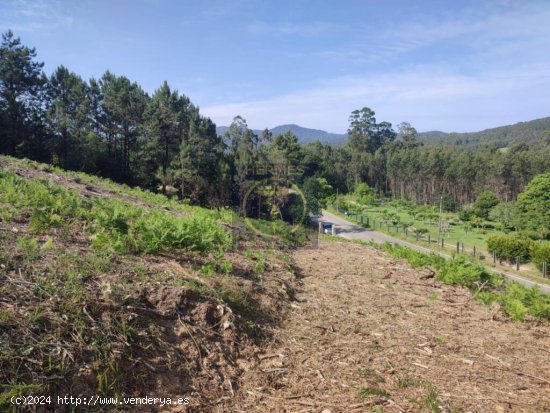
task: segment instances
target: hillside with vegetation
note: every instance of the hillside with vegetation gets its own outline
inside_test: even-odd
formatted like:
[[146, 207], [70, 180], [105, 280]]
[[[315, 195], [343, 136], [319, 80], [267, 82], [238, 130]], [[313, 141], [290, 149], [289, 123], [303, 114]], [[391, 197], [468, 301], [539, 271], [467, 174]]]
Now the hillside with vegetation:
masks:
[[[97, 397], [100, 401], [161, 394], [189, 400], [189, 405], [175, 407], [170, 411], [270, 411], [282, 406], [330, 407], [337, 403], [358, 408], [404, 406], [410, 409], [491, 409], [497, 406], [506, 411], [531, 411], [546, 404], [542, 349], [549, 347], [546, 318], [550, 315], [550, 301], [538, 292], [512, 284], [501, 300], [498, 289], [502, 282], [477, 265], [460, 260], [444, 264], [444, 260], [402, 248], [350, 245], [322, 236], [317, 247], [293, 249], [304, 241], [287, 226], [280, 226], [276, 239], [260, 236], [229, 210], [208, 210], [99, 178], [25, 160], [0, 157], [0, 203], [1, 357], [2, 407], [9, 410], [11, 396], [26, 395]], [[527, 389], [515, 398], [490, 398], [495, 381], [491, 371], [499, 367], [499, 388], [512, 392], [518, 382]], [[457, 387], [448, 371], [463, 370], [460, 388], [470, 391], [474, 385], [480, 397], [456, 398]], [[126, 411], [108, 404], [95, 407], [92, 411]], [[332, 381], [344, 379], [347, 385], [339, 391], [332, 388]], [[167, 411], [159, 406], [148, 406], [149, 411]], [[327, 359], [344, 361], [345, 367], [339, 363], [325, 364]], [[467, 336], [458, 326], [471, 325]], [[313, 341], [317, 355], [308, 351]], [[362, 343], [357, 351], [355, 338]], [[387, 316], [397, 321], [387, 324]], [[358, 360], [358, 351], [366, 357]]]
[[[467, 231], [505, 262], [517, 257], [537, 266], [547, 260], [550, 235], [550, 141], [543, 139], [497, 145], [474, 146], [424, 145], [414, 127], [405, 121], [396, 126], [376, 118], [374, 110], [366, 106], [350, 113], [346, 144], [338, 146], [317, 142], [302, 144], [292, 129], [254, 132], [238, 114], [222, 136], [194, 102], [165, 82], [151, 95], [128, 77], [107, 71], [99, 78], [85, 79], [62, 65], [47, 76], [36, 53], [10, 31], [2, 35], [0, 63], [0, 411], [20, 411], [12, 402], [14, 396], [140, 397], [157, 395], [188, 399], [188, 406], [147, 406], [147, 411], [200, 412], [309, 410], [322, 411], [489, 411], [522, 412], [541, 411], [549, 405], [547, 372], [543, 370], [550, 348], [550, 297], [533, 288], [526, 288], [490, 273], [482, 263], [458, 255], [447, 260], [398, 247], [350, 244], [318, 234], [309, 221], [331, 206], [407, 227], [414, 233]], [[108, 404], [89, 407], [91, 411], [128, 411]]]
[[253, 354], [286, 312], [296, 281], [288, 250], [296, 242], [282, 233], [274, 243], [260, 239], [229, 210], [211, 210], [183, 205], [151, 193], [134, 189], [80, 173], [66, 172], [45, 164], [0, 157], [0, 291], [1, 383], [0, 404], [2, 411], [10, 411], [10, 397], [27, 394], [56, 396], [67, 394], [86, 396], [142, 395], [146, 392], [193, 398], [192, 406], [203, 405], [231, 392], [240, 370], [235, 361]]
[[[1, 47], [0, 98], [0, 153], [50, 163], [62, 168], [95, 174], [122, 183], [172, 195], [196, 205], [215, 207], [226, 206], [239, 207], [250, 181], [258, 170], [268, 170], [268, 176], [279, 173], [273, 165], [284, 171], [294, 171], [292, 179], [305, 190], [310, 205], [317, 205], [327, 183], [332, 193], [351, 193], [359, 183], [366, 183], [383, 196], [406, 199], [421, 204], [434, 204], [441, 195], [449, 197], [460, 207], [473, 202], [485, 190], [493, 191], [502, 201], [513, 202], [535, 175], [550, 172], [550, 141], [546, 139], [509, 143], [505, 151], [494, 145], [474, 146], [423, 145], [414, 126], [404, 121], [395, 128], [391, 123], [377, 119], [373, 109], [366, 107], [353, 111], [349, 119], [348, 142], [340, 147], [316, 142], [303, 145], [292, 131], [274, 134], [267, 129], [256, 134], [239, 115], [221, 137], [217, 134], [215, 123], [201, 113], [188, 97], [175, 90], [165, 81], [151, 96], [125, 76], [106, 72], [98, 79], [86, 80], [62, 65], [47, 77], [42, 71], [43, 63], [36, 60], [36, 51], [22, 44], [12, 32], [4, 33]], [[537, 137], [546, 127], [545, 119], [513, 126], [519, 130], [533, 130]]]
[[523, 142], [529, 144], [533, 144], [550, 139], [550, 117], [543, 118], [484, 130], [479, 132], [457, 133], [446, 133], [437, 131], [422, 133], [419, 134], [419, 141], [427, 145], [448, 145], [460, 147], [467, 147], [472, 146], [477, 147], [489, 145], [499, 148], [504, 148], [510, 146], [511, 144]]

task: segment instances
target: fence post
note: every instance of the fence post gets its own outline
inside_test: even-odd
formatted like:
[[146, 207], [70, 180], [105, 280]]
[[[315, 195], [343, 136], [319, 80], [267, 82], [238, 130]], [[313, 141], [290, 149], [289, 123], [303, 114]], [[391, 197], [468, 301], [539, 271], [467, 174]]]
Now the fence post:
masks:
[[464, 253], [464, 244], [462, 241], [461, 246], [461, 252]]
[[460, 251], [460, 244], [457, 240], [456, 247], [456, 252], [459, 253]]
[[408, 228], [405, 227], [405, 236], [407, 239], [408, 235]]
[[363, 226], [363, 215], [361, 215], [361, 223]]
[[367, 222], [366, 223], [367, 227], [370, 227], [369, 221], [369, 217], [367, 215]]
[[493, 251], [493, 261], [496, 265], [496, 251]]
[[542, 267], [542, 271], [543, 277], [546, 277], [547, 273], [547, 263], [545, 262], [543, 262]]
[[416, 241], [419, 241], [419, 234], [420, 233], [416, 232]]
[[520, 256], [516, 257], [516, 270], [519, 271], [520, 269], [520, 257], [518, 257]]
[[475, 259], [476, 255], [476, 248], [474, 244], [473, 249], [473, 256]]
[[432, 235], [428, 234], [428, 243], [431, 244], [431, 236]]
[[388, 222], [387, 227], [387, 231], [390, 232], [390, 226]]
[[442, 237], [441, 242], [441, 247], [443, 250], [444, 246], [444, 240]]
[[333, 223], [332, 228], [332, 234], [333, 236], [336, 235], [336, 227]]
[[319, 221], [319, 233], [320, 233], [324, 232], [322, 231], [323, 225], [322, 221]]

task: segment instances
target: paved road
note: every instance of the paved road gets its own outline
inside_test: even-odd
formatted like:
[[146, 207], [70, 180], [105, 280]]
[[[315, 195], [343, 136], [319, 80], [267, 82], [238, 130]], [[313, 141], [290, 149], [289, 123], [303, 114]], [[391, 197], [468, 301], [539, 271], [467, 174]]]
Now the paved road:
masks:
[[[321, 221], [336, 224], [337, 235], [349, 239], [357, 239], [367, 241], [373, 241], [380, 243], [389, 242], [408, 247], [421, 252], [430, 253], [435, 253], [447, 259], [451, 258], [451, 255], [426, 248], [385, 234], [358, 226], [335, 215], [323, 210], [320, 219]], [[494, 272], [502, 275], [507, 279], [515, 281], [528, 287], [537, 286], [545, 293], [550, 294], [550, 285], [537, 283], [514, 274], [503, 272], [497, 270], [491, 269]]]

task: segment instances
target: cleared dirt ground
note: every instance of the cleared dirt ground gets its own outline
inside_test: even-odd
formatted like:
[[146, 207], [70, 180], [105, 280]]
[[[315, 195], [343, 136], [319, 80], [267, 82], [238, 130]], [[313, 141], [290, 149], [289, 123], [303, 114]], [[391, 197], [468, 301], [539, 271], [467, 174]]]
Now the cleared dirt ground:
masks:
[[421, 279], [422, 275], [429, 275], [429, 270], [412, 269], [406, 262], [393, 260], [373, 248], [342, 242], [321, 243], [318, 250], [304, 249], [293, 254], [303, 282], [287, 319], [275, 332], [272, 343], [244, 369], [235, 398], [226, 405], [218, 405], [219, 411], [266, 412], [397, 412], [401, 411], [488, 412], [550, 412], [550, 325], [533, 321], [520, 323], [505, 319], [497, 308], [489, 308], [473, 301], [471, 292], [463, 288], [446, 285], [429, 278]]
[[[500, 412], [550, 412], [550, 323], [538, 321], [514, 322], [504, 317], [498, 307], [489, 308], [475, 302], [469, 290], [436, 282], [430, 269], [412, 269], [406, 262], [392, 259], [376, 249], [347, 242], [320, 242], [319, 249], [298, 249], [289, 258], [285, 251], [269, 250], [258, 240], [248, 240], [236, 251], [225, 254], [233, 268], [230, 275], [205, 277], [198, 269], [208, 258], [182, 253], [117, 257], [108, 265], [90, 252], [88, 238], [77, 221], [63, 237], [55, 229], [39, 237], [42, 244], [45, 235], [51, 236], [56, 247], [22, 269], [25, 259], [17, 240], [28, 234], [28, 218], [23, 211], [10, 222], [0, 222], [0, 252], [5, 252], [0, 267], [0, 285], [8, 292], [0, 298], [1, 308], [14, 314], [4, 321], [2, 338], [9, 349], [32, 348], [33, 354], [23, 354], [30, 379], [40, 380], [36, 357], [72, 360], [62, 381], [73, 394], [95, 394], [99, 385], [94, 362], [118, 362], [128, 395], [190, 396], [191, 405], [155, 411], [194, 412]], [[93, 271], [82, 282], [82, 302], [75, 301], [85, 333], [107, 332], [115, 360], [96, 360], [80, 337], [71, 333], [75, 326], [59, 312], [68, 304], [57, 296], [40, 295], [38, 285], [45, 268], [86, 267], [90, 262], [108, 269]], [[86, 185], [66, 176], [0, 163], [24, 178], [50, 180], [81, 192], [84, 197], [120, 197], [150, 208], [158, 207], [98, 185]], [[213, 287], [224, 290], [238, 304], [242, 294], [250, 305], [246, 311], [233, 310], [208, 293]], [[263, 254], [266, 269], [259, 276], [254, 269], [254, 257], [244, 253], [254, 248]], [[124, 324], [140, 333], [129, 343], [118, 327]], [[35, 307], [42, 307], [41, 315], [27, 322]], [[62, 293], [61, 281], [53, 276], [52, 280]], [[149, 408], [118, 411], [153, 411]], [[60, 354], [50, 350], [52, 346], [62, 349]]]

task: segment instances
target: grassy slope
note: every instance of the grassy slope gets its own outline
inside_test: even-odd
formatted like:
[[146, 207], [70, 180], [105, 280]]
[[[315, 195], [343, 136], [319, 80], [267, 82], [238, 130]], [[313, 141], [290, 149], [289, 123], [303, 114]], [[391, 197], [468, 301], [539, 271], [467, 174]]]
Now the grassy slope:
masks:
[[270, 335], [270, 325], [279, 320], [292, 293], [293, 270], [284, 246], [293, 240], [280, 238], [272, 244], [255, 237], [230, 211], [216, 211], [180, 204], [157, 195], [79, 173], [65, 172], [43, 164], [0, 156], [0, 386], [0, 409], [4, 411], [14, 407], [9, 403], [10, 396], [23, 394], [124, 395], [142, 396], [161, 393], [173, 397], [195, 393], [192, 404], [199, 406], [206, 401], [232, 394], [231, 379], [240, 373], [235, 361], [254, 351], [259, 342]]

